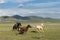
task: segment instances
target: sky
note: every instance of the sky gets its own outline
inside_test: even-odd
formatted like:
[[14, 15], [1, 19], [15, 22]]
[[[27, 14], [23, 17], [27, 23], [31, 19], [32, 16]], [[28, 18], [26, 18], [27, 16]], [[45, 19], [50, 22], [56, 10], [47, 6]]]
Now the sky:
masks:
[[44, 17], [56, 18], [60, 18], [60, 0], [0, 0], [0, 16], [10, 16], [14, 15], [27, 16], [38, 16], [41, 17], [39, 16]]

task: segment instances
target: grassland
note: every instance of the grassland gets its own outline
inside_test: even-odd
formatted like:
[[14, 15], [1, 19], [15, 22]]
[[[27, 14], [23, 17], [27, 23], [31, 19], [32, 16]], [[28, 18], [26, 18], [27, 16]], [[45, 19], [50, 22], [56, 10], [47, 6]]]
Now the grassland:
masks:
[[[12, 27], [14, 23], [5, 23], [3, 24], [4, 23], [0, 24], [0, 40], [60, 40], [60, 23], [45, 23], [44, 30], [44, 31], [45, 32], [41, 33], [36, 32], [36, 33], [30, 31], [33, 31], [33, 27], [32, 29], [31, 27], [27, 33], [23, 35], [19, 35], [17, 31], [12, 31]], [[29, 23], [25, 22], [27, 23], [22, 23], [23, 27], [24, 26], [28, 24], [35, 25], [40, 24], [38, 23]]]

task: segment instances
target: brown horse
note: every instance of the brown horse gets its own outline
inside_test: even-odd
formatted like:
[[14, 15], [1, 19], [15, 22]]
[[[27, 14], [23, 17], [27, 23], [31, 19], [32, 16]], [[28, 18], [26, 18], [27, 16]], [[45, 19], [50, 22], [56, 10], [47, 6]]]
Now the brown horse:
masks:
[[19, 34], [23, 34], [28, 31], [29, 27], [30, 29], [31, 27], [32, 26], [28, 25], [25, 27], [20, 27]]

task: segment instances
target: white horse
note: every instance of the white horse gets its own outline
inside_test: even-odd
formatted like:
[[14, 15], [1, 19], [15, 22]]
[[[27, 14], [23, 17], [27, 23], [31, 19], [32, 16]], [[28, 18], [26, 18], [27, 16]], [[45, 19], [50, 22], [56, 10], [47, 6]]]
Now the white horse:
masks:
[[33, 27], [39, 32], [43, 32], [44, 24], [42, 23]]

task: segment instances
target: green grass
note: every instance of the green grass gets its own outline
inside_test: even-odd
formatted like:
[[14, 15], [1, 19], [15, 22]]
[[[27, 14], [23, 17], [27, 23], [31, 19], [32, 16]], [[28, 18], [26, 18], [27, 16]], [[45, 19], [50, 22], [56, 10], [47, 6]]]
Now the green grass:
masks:
[[[45, 23], [44, 32], [45, 33], [41, 33], [35, 32], [37, 33], [30, 32], [33, 31], [33, 28], [30, 28], [28, 32], [22, 35], [19, 35], [17, 31], [12, 31], [12, 27], [14, 23], [6, 23], [4, 24], [0, 24], [0, 40], [60, 40], [60, 23]], [[27, 23], [22, 23], [23, 26], [25, 26], [29, 24], [34, 25], [41, 24], [39, 23], [29, 23], [25, 22]]]

